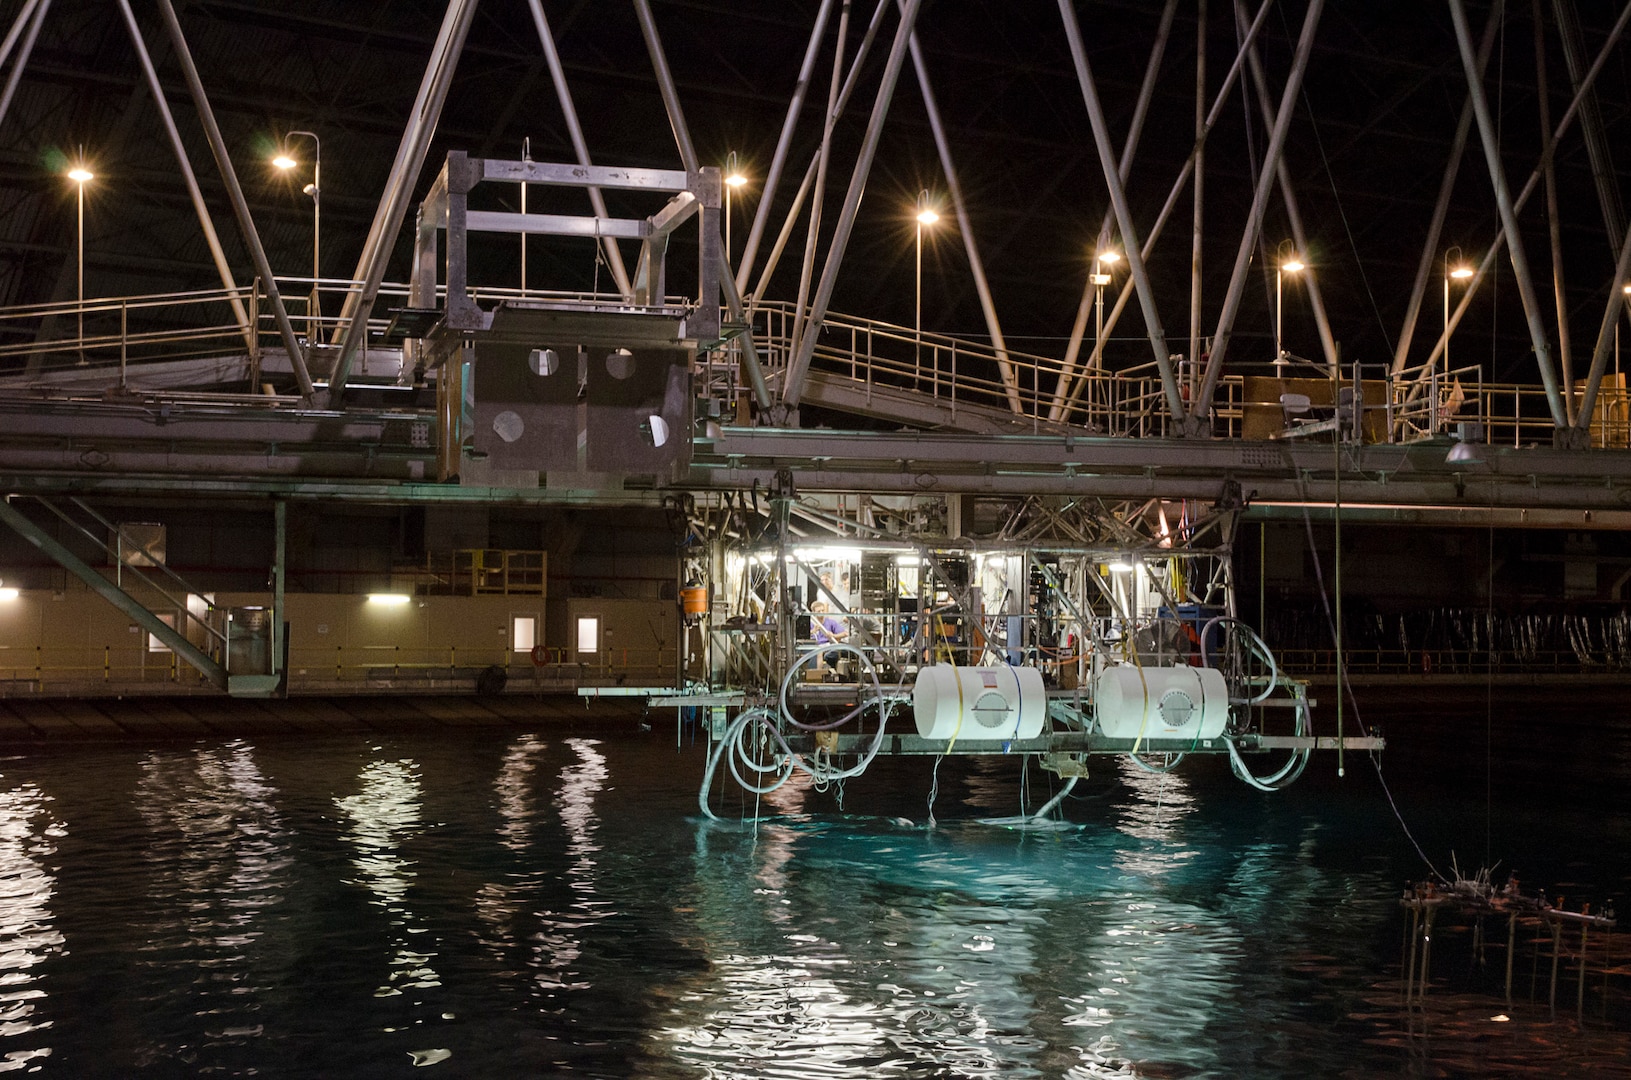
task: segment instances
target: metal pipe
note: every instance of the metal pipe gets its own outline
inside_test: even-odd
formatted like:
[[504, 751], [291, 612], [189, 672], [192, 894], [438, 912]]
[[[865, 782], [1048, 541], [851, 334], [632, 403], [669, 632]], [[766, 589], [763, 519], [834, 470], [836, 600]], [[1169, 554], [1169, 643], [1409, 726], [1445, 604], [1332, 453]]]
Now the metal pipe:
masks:
[[302, 398], [310, 399], [314, 392], [304, 353], [300, 347], [231, 161], [226, 145], [215, 119], [171, 1], [159, 0], [158, 6], [197, 107], [202, 124], [226, 186], [246, 246], [258, 274], [263, 278], [275, 321], [287, 352]]
[[1323, 0], [1310, 0], [1288, 78], [1284, 88], [1241, 241], [1201, 386], [1191, 407], [1191, 423], [1199, 424], [1210, 412], [1215, 391], [1245, 285], [1246, 271], [1257, 242], [1272, 177], [1281, 154], [1311, 53], [1314, 37], [1323, 8]]
[[[1142, 255], [1147, 260], [1172, 213], [1198, 159], [1210, 130], [1216, 124], [1229, 95], [1245, 64], [1247, 52], [1243, 43], [1213, 101], [1202, 135], [1196, 142], [1173, 184], [1142, 248]], [[1112, 311], [1105, 324], [1104, 334], [1111, 334], [1132, 295], [1133, 285], [1130, 279], [1121, 288]], [[1255, 41], [1274, 0], [1264, 0], [1246, 36], [1246, 43]], [[1064, 411], [1068, 411], [1079, 398], [1083, 384], [1079, 382], [1072, 390]], [[1094, 287], [1090, 281], [1084, 290], [1083, 303], [1087, 303]]]
[[[368, 243], [353, 279], [362, 281], [360, 291], [348, 295], [341, 319], [342, 347], [329, 381], [330, 402], [337, 405], [358, 350], [365, 347], [368, 319], [381, 284], [395, 236], [399, 233], [415, 177], [420, 172], [452, 79], [453, 73], [476, 9], [476, 0], [451, 0], [426, 68], [415, 105], [374, 220]], [[456, 301], [450, 295], [449, 306]]]
[[783, 404], [796, 409], [802, 395], [803, 383], [813, 357], [816, 339], [815, 329], [825, 317], [839, 270], [886, 118], [921, 0], [905, 0], [900, 22], [879, 87], [874, 106], [829, 249], [810, 314], [808, 330], [788, 365], [782, 393]]
[[[528, 0], [535, 24], [578, 162], [586, 167], [592, 164], [561, 61], [540, 0]], [[611, 273], [621, 296], [627, 301], [632, 300], [632, 290], [625, 265], [615, 238], [607, 236], [602, 239]], [[610, 217], [603, 195], [599, 187], [588, 187], [588, 195], [594, 212], [601, 218]]]
[[[1404, 369], [1432, 270], [1438, 259], [1438, 249], [1448, 208], [1464, 153], [1473, 118], [1470, 98], [1463, 104], [1433, 213], [1423, 244], [1421, 257], [1395, 351], [1390, 373], [1397, 375]], [[1496, 0], [1489, 15], [1479, 53], [1479, 72], [1486, 71], [1503, 15], [1505, 0]]]
[[[1552, 270], [1553, 295], [1558, 329], [1559, 367], [1566, 421], [1573, 425], [1575, 402], [1572, 357], [1563, 261], [1560, 215], [1557, 193], [1555, 155], [1548, 154], [1543, 177]], [[1541, 0], [1532, 0], [1532, 8], [1536, 71], [1537, 103], [1540, 131], [1549, 133], [1551, 128], [1545, 42]]]
[[[17, 58], [7, 79], [3, 92], [0, 92], [0, 124], [3, 124], [24, 69], [31, 56], [32, 50], [45, 18], [51, 0], [39, 0], [39, 4], [20, 47]], [[20, 13], [11, 33], [8, 37], [7, 51], [10, 43], [25, 15]]]
[[1536, 359], [1554, 422], [1559, 427], [1567, 426], [1566, 415], [1552, 363], [1527, 258], [1518, 226], [1513, 201], [1507, 186], [1492, 118], [1474, 55], [1462, 0], [1448, 0], [1457, 40], [1502, 224]]
[[682, 163], [687, 172], [696, 172], [699, 167], [699, 160], [694, 147], [650, 7], [649, 0], [633, 0], [641, 30], [655, 73], [667, 116], [670, 122]]
[[[949, 145], [915, 31], [909, 39], [909, 46], [920, 89], [955, 214], [969, 260], [971, 273], [995, 355], [1010, 410], [1018, 416], [1024, 413], [1014, 369], [1010, 361], [999, 321], [951, 154]], [[897, 7], [903, 7], [905, 0], [897, 0]]]
[[[1153, 95], [1177, 6], [1176, 0], [1168, 0], [1161, 18], [1129, 125], [1127, 138], [1119, 159], [1118, 174], [1123, 185], [1128, 181], [1132, 162]], [[1049, 421], [1060, 421], [1082, 338], [1073, 330], [1048, 412]], [[1085, 329], [1085, 314], [1090, 293], [1102, 312], [1102, 288], [1090, 280], [1079, 308], [1077, 324]], [[1114, 211], [1113, 207], [1106, 210], [1101, 223], [1095, 256], [1101, 254], [1105, 248]], [[1102, 365], [1102, 334], [1095, 344], [1089, 367], [1096, 368]]]
[[1137, 232], [1109, 143], [1109, 133], [1080, 34], [1072, 0], [1059, 0], [1060, 11], [1080, 87], [1087, 109], [1101, 166], [1115, 211], [1132, 278], [1138, 292], [1150, 342], [1166, 393], [1170, 415], [1176, 419], [1184, 416], [1183, 404], [1148, 278]]
[[[236, 294], [238, 290], [229, 265], [174, 119], [157, 76], [156, 70], [128, 0], [117, 0], [151, 93], [169, 138], [185, 184], [222, 283], [229, 294], [229, 303], [238, 321], [248, 347], [253, 349], [255, 344], [255, 329], [241, 300]], [[310, 335], [310, 340], [315, 342], [315, 335]]]
[[[1306, 265], [1304, 278], [1328, 370], [1334, 379], [1338, 377], [1339, 357], [1328, 314], [1320, 291], [1316, 269], [1309, 257], [1308, 238], [1283, 154], [1276, 163], [1275, 174], [1298, 253]], [[1272, 124], [1268, 88], [1259, 51], [1254, 43], [1250, 48], [1248, 58], [1260, 112], [1265, 124]], [[1236, 27], [1243, 30], [1246, 22], [1246, 11], [1242, 0], [1235, 0]]]
[[[747, 374], [755, 403], [761, 411], [769, 409], [773, 403], [751, 334], [751, 326], [740, 334], [742, 365]], [[728, 273], [720, 274], [720, 281], [730, 319], [739, 322], [743, 321], [743, 301], [734, 278]]]
[[[825, 28], [835, 0], [821, 0], [785, 120], [762, 187], [759, 201], [736, 275], [737, 293], [746, 287], [786, 160], [799, 113], [802, 109]], [[845, 0], [845, 15], [850, 3]], [[530, 0], [535, 6], [541, 1]]]
[[[1609, 241], [1624, 231], [1625, 214], [1615, 178], [1616, 174], [1598, 100], [1594, 91], [1589, 91], [1582, 96], [1581, 110], [1583, 133]], [[1579, 89], [1584, 45], [1581, 37], [1578, 14], [1571, 0], [1553, 0], [1552, 6], [1567, 67], [1573, 88]]]

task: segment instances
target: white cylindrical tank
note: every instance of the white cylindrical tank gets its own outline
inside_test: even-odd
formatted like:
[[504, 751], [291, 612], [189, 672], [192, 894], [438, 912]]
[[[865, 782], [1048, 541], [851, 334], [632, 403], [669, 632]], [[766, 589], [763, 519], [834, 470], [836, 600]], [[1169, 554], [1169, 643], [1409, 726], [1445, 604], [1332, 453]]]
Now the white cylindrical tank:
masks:
[[1221, 673], [1211, 668], [1186, 666], [1144, 666], [1121, 665], [1103, 669], [1094, 680], [1093, 700], [1099, 731], [1106, 737], [1120, 739], [1213, 739], [1222, 734], [1229, 718], [1228, 688]]
[[912, 699], [918, 734], [927, 739], [1029, 739], [1041, 735], [1047, 712], [1046, 693], [1040, 671], [1029, 667], [956, 667], [947, 663], [922, 667], [915, 682]]

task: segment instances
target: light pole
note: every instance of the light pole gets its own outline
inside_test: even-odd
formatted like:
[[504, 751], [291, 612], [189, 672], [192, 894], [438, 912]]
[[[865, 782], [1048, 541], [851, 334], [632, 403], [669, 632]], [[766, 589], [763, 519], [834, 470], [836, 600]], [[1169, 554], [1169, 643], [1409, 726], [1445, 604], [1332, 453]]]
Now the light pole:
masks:
[[68, 177], [76, 183], [77, 207], [76, 245], [77, 279], [77, 323], [78, 363], [82, 365], [86, 363], [84, 347], [84, 192], [85, 184], [94, 179], [94, 175], [82, 162], [68, 171]]
[[725, 187], [724, 195], [725, 199], [724, 215], [725, 221], [725, 259], [727, 266], [733, 265], [733, 259], [731, 233], [731, 203], [733, 190], [738, 189], [747, 183], [747, 178], [740, 170], [738, 163], [738, 154], [732, 150], [728, 155], [724, 179]]
[[[1464, 282], [1475, 274], [1472, 268], [1461, 261], [1461, 251], [1459, 247], [1453, 247], [1444, 254], [1443, 307], [1444, 345], [1442, 352], [1446, 374], [1450, 371], [1450, 326], [1449, 307], [1450, 287], [1451, 279]], [[1452, 252], [1457, 258], [1452, 266]]]
[[1280, 256], [1276, 270], [1275, 354], [1275, 369], [1277, 377], [1284, 378], [1284, 369], [1287, 359], [1283, 344], [1283, 286], [1284, 276], [1289, 273], [1297, 273], [1305, 269], [1305, 265], [1293, 250], [1288, 250], [1290, 241], [1282, 241], [1280, 248], [1285, 254]]
[[[300, 137], [308, 138], [313, 142], [314, 150], [312, 182], [304, 186], [303, 192], [313, 199], [313, 243], [312, 286], [309, 300], [308, 339], [314, 346], [319, 340], [320, 305], [318, 281], [320, 277], [320, 198], [321, 190], [320, 167], [320, 139], [315, 133], [302, 130], [286, 132], [285, 139]], [[274, 166], [285, 172], [297, 166], [298, 162], [286, 150], [271, 161]]]
[[921, 189], [918, 197], [915, 216], [916, 228], [915, 319], [914, 323], [916, 367], [919, 374], [921, 369], [921, 318], [922, 296], [922, 247], [923, 229], [925, 225], [933, 225], [939, 221], [939, 213], [929, 205], [927, 189]]
[[1095, 255], [1095, 268], [1091, 279], [1096, 291], [1095, 302], [1095, 344], [1089, 368], [1094, 371], [1102, 366], [1103, 332], [1103, 305], [1104, 287], [1111, 282], [1111, 274], [1108, 267], [1112, 267], [1120, 260], [1120, 253], [1114, 250], [1104, 250]]

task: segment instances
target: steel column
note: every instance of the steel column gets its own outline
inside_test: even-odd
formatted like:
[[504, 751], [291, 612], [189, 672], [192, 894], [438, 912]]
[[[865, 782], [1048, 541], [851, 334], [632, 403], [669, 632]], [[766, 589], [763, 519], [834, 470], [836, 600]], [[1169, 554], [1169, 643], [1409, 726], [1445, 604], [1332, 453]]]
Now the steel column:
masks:
[[[420, 172], [476, 8], [476, 0], [451, 0], [423, 77], [416, 101], [352, 281], [361, 281], [360, 291], [348, 295], [341, 316], [341, 349], [329, 381], [330, 404], [337, 407], [358, 350], [366, 347], [367, 323], [408, 204], [414, 181]], [[448, 295], [449, 306], [463, 299]]]
[[1312, 49], [1313, 41], [1323, 7], [1323, 0], [1311, 0], [1272, 130], [1248, 219], [1244, 230], [1201, 386], [1191, 407], [1191, 422], [1198, 424], [1209, 415], [1216, 387], [1244, 288], [1247, 268], [1257, 242], [1272, 177], [1281, 154]]
[[[34, 10], [16, 60], [0, 94], [0, 125], [4, 121], [25, 67], [29, 59], [49, 7], [50, 0], [39, 0], [38, 7]], [[8, 54], [19, 29], [28, 17], [28, 8], [18, 14], [5, 43]]]
[[301, 396], [310, 400], [314, 390], [303, 352], [300, 347], [231, 161], [229, 154], [189, 50], [171, 0], [159, 0], [158, 6], [197, 107], [201, 122], [223, 178], [247, 248], [257, 272], [262, 278], [280, 336], [288, 353]]
[[1080, 87], [1087, 109], [1101, 166], [1116, 215], [1131, 275], [1138, 292], [1149, 338], [1165, 391], [1170, 414], [1176, 421], [1184, 415], [1182, 398], [1171, 363], [1136, 229], [1110, 146], [1108, 128], [1082, 41], [1072, 0], [1059, 0], [1060, 11]]
[[1461, 55], [1496, 200], [1537, 363], [1555, 424], [1559, 427], [1566, 427], [1566, 415], [1552, 363], [1530, 271], [1511, 196], [1507, 186], [1497, 144], [1494, 125], [1474, 55], [1462, 0], [1448, 0], [1458, 46]]
[[879, 87], [874, 106], [829, 249], [810, 314], [809, 327], [787, 367], [782, 394], [783, 404], [796, 409], [801, 397], [804, 379], [812, 359], [816, 340], [816, 329], [825, 317], [881, 134], [921, 0], [906, 0], [899, 25]]
[[[1588, 89], [1581, 97], [1581, 112], [1583, 133], [1607, 233], [1609, 240], [1625, 231], [1625, 216], [1600, 106], [1595, 91]], [[1580, 88], [1584, 45], [1573, 0], [1553, 0], [1552, 7], [1572, 87], [1578, 92]]]
[[206, 653], [81, 559], [37, 524], [12, 506], [9, 497], [0, 498], [0, 521], [9, 526], [26, 541], [51, 558], [164, 644], [218, 688], [224, 690], [227, 685], [227, 671]]
[[[802, 109], [828, 18], [835, 0], [822, 0], [810, 37], [784, 123], [766, 175], [735, 279], [738, 294], [746, 288], [790, 147], [798, 115]], [[846, 16], [849, 5], [847, 0], [844, 5]], [[540, 0], [530, 0], [536, 6]]]
[[36, 6], [43, 1], [48, 4], [49, 0], [25, 0], [14, 18], [10, 29], [0, 46], [0, 66], [6, 62], [23, 31], [29, 26]]
[[[529, 0], [529, 4], [577, 159], [584, 166], [591, 166], [591, 161], [561, 61], [540, 0]], [[603, 244], [611, 273], [621, 295], [626, 301], [632, 299], [632, 291], [626, 268], [616, 238], [604, 237]], [[589, 187], [588, 193], [592, 208], [599, 218], [609, 218], [609, 214], [601, 190], [597, 187]]]
[[256, 346], [256, 334], [243, 303], [236, 295], [237, 287], [174, 119], [157, 76], [155, 67], [128, 0], [117, 0], [126, 23], [151, 93], [170, 141], [185, 184], [222, 283], [229, 294], [229, 303], [242, 329], [247, 346], [252, 352]]
[[[1024, 412], [1013, 367], [1010, 362], [1001, 328], [957, 175], [922, 53], [914, 31], [909, 40], [909, 46], [923, 99], [955, 214], [962, 234], [973, 280], [996, 357], [1000, 375], [1011, 411], [1020, 416]], [[904, 9], [904, 0], [897, 0], [897, 7]]]
[[1204, 139], [1206, 131], [1206, 60], [1207, 0], [1197, 0], [1195, 111], [1195, 149], [1191, 258], [1191, 298], [1188, 358], [1191, 372], [1198, 370], [1201, 347], [1203, 240], [1204, 212]]
[[[833, 136], [838, 112], [844, 102], [840, 102], [840, 75], [843, 69], [851, 5], [847, 1], [841, 10], [821, 139], [797, 198], [789, 212], [785, 237], [792, 227], [804, 195], [809, 191], [811, 198], [810, 210], [789, 339], [790, 353], [796, 355], [806, 327], [806, 303], [813, 279]], [[872, 39], [878, 23], [888, 5], [880, 0], [852, 70], [853, 74]], [[767, 263], [760, 287], [761, 293], [768, 281], [772, 264], [777, 261], [783, 242], [779, 237], [776, 249]], [[844, 89], [852, 85], [846, 78]]]
[[683, 166], [689, 172], [697, 172], [699, 161], [688, 128], [650, 7], [649, 0], [633, 0], [643, 37], [653, 66], [664, 105], [672, 129]]

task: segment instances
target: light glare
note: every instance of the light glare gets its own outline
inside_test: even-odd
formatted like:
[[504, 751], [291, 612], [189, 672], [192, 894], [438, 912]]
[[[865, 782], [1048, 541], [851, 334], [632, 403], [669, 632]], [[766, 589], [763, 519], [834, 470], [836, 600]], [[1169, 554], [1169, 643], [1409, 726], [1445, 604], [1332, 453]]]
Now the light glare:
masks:
[[937, 223], [941, 216], [934, 209], [925, 208], [916, 215], [916, 220], [920, 223], [926, 225], [931, 225]]
[[287, 170], [296, 167], [298, 163], [286, 154], [280, 154], [272, 160], [271, 164], [281, 170]]
[[411, 599], [410, 595], [395, 593], [374, 593], [367, 596], [368, 603], [384, 606], [401, 606], [409, 603]]
[[1305, 269], [1305, 264], [1298, 259], [1292, 258], [1281, 264], [1281, 269], [1286, 272], [1294, 273], [1299, 272]]
[[1457, 280], [1464, 280], [1473, 276], [1474, 271], [1469, 266], [1458, 266], [1450, 272], [1450, 278]]
[[75, 182], [82, 184], [94, 179], [94, 174], [90, 171], [82, 166], [77, 166], [68, 172], [68, 177]]

